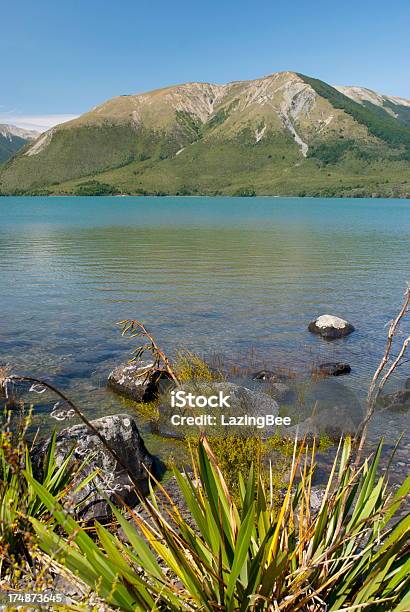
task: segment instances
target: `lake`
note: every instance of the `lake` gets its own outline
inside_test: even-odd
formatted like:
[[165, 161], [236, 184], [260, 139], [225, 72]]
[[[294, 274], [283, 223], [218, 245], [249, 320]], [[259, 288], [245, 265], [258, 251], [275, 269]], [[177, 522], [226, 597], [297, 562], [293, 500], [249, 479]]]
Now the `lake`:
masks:
[[[353, 372], [342, 380], [362, 397], [385, 346], [386, 324], [398, 310], [410, 273], [410, 200], [274, 198], [153, 198], [149, 197], [83, 198], [10, 197], [0, 199], [0, 268], [1, 286], [0, 363], [9, 363], [14, 371], [48, 378], [80, 402], [90, 417], [125, 410], [123, 401], [104, 388], [111, 367], [127, 359], [133, 344], [121, 337], [116, 322], [129, 317], [144, 321], [167, 354], [173, 355], [182, 347], [208, 358], [219, 356], [223, 362], [256, 368], [279, 365], [304, 370], [317, 361], [348, 361]], [[351, 320], [357, 331], [342, 341], [327, 342], [307, 332], [308, 321], [326, 312]], [[404, 415], [389, 414], [381, 419], [378, 430], [388, 431], [391, 438], [406, 424]], [[408, 362], [399, 370], [402, 378], [409, 376]]]

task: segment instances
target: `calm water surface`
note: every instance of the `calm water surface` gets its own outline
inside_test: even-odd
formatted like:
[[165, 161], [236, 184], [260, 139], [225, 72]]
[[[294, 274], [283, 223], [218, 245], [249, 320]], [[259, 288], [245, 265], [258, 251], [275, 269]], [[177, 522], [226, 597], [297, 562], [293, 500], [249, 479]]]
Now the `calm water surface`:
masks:
[[[397, 310], [410, 277], [410, 201], [251, 198], [31, 198], [0, 198], [0, 272], [1, 284], [0, 363], [11, 363], [14, 370], [48, 378], [80, 400], [89, 413], [94, 415], [124, 410], [123, 402], [105, 389], [105, 380], [112, 366], [127, 358], [132, 345], [120, 336], [115, 321], [133, 317], [144, 321], [170, 355], [183, 346], [206, 357], [217, 354], [229, 362], [256, 366], [288, 365], [304, 368], [313, 360], [345, 360], [352, 364], [352, 374], [343, 380], [361, 395], [383, 350], [387, 323]], [[320, 313], [333, 313], [354, 322], [357, 331], [345, 340], [329, 343], [307, 332], [307, 323]], [[394, 433], [404, 424], [404, 415], [389, 415], [381, 425]], [[407, 363], [400, 371], [403, 378], [410, 375]]]

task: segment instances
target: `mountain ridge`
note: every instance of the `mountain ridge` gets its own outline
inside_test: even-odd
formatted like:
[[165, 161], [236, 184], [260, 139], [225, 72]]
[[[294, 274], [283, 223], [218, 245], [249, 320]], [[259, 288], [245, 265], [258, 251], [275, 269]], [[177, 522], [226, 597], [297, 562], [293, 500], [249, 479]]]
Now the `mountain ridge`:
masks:
[[3, 194], [21, 192], [71, 193], [88, 195], [94, 193], [244, 194], [283, 195], [388, 195], [407, 196], [409, 191], [410, 145], [410, 101], [380, 94], [364, 88], [343, 86], [333, 87], [320, 80], [294, 72], [285, 71], [246, 81], [235, 81], [225, 84], [192, 82], [156, 89], [150, 92], [117, 96], [98, 105], [79, 117], [47, 131], [8, 162], [0, 173], [0, 190]]
[[40, 135], [37, 131], [23, 129], [11, 124], [0, 124], [0, 164], [6, 161], [16, 154], [15, 153], [23, 147], [29, 142], [36, 139]]

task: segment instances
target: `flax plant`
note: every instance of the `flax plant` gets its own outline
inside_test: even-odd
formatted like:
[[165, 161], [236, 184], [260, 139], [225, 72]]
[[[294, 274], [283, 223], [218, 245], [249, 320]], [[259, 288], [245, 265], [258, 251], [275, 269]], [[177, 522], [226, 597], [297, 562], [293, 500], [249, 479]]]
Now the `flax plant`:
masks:
[[410, 489], [409, 477], [394, 495], [388, 492], [387, 475], [376, 476], [382, 446], [358, 468], [352, 460], [351, 442], [349, 438], [340, 443], [319, 510], [313, 512], [311, 503], [315, 450], [295, 445], [289, 483], [279, 510], [272, 484], [268, 484], [251, 469], [247, 478], [240, 481], [240, 503], [235, 503], [206, 439], [202, 440], [193, 463], [193, 475], [175, 470], [174, 474], [191, 519], [188, 524], [177, 505], [160, 484], [142, 504], [145, 513], [128, 509], [128, 520], [117, 508], [113, 511], [125, 538], [120, 538], [97, 522], [95, 540], [67, 513], [51, 493], [27, 472], [27, 479], [66, 536], [33, 517], [31, 521], [44, 551], [79, 577], [110, 605], [121, 610], [189, 611], [282, 611], [395, 610], [403, 612], [410, 609], [409, 581], [410, 569], [408, 540], [410, 517], [397, 515], [400, 505]]

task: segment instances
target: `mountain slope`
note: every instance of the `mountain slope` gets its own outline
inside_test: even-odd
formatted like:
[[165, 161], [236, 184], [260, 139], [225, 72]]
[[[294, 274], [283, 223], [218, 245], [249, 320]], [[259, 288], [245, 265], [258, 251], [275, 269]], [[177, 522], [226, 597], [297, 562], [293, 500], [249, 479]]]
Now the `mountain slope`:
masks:
[[371, 108], [377, 107], [407, 126], [410, 127], [410, 100], [405, 99], [400, 97], [384, 95], [369, 89], [355, 86], [336, 86], [335, 88], [341, 93], [364, 106]]
[[225, 85], [191, 83], [160, 89], [144, 94], [122, 96], [109, 100], [76, 119], [56, 127], [41, 136], [7, 163], [0, 173], [0, 192], [5, 193], [74, 193], [78, 194], [127, 193], [211, 194], [330, 195], [406, 195], [410, 190], [410, 128], [395, 116], [374, 104], [369, 106], [318, 80], [292, 72], [283, 72], [250, 81], [231, 82]]
[[34, 140], [39, 136], [39, 133], [34, 131], [25, 130], [9, 124], [0, 124], [0, 164], [12, 157], [17, 151], [27, 144], [27, 142]]

